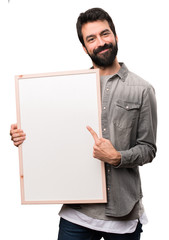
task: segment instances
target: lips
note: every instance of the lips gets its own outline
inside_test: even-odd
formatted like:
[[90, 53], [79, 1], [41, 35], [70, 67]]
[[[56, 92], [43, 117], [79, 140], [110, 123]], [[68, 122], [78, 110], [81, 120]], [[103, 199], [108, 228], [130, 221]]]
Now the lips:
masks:
[[99, 52], [98, 53], [98, 54], [102, 54], [108, 51], [110, 48], [108, 48]]

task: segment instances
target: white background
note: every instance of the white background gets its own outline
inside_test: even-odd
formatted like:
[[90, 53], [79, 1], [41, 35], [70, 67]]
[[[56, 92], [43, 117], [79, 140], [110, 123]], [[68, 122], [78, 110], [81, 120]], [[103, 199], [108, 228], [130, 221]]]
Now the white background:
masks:
[[119, 41], [119, 46], [118, 61], [124, 61], [130, 70], [133, 71], [147, 80], [155, 87], [158, 104], [158, 153], [156, 158], [152, 163], [140, 168], [141, 172], [144, 197], [144, 203], [149, 220], [149, 222], [144, 228], [144, 234], [142, 239], [146, 240], [155, 239], [165, 239], [168, 235], [169, 196], [168, 191], [168, 156], [167, 152], [168, 148], [168, 124], [169, 120], [168, 107], [169, 100], [168, 87], [168, 64], [169, 44], [168, 24], [169, 20], [167, 0], [106, 0], [102, 1], [96, 0], [85, 1], [73, 0], [69, 1], [45, 0], [10, 0], [10, 4], [5, 0], [1, 0], [0, 7], [0, 106], [1, 113], [0, 120], [0, 234], [0, 239], [6, 240], [10, 239], [55, 240], [57, 239], [58, 226], [59, 218], [57, 214], [61, 205], [38, 205], [21, 206], [20, 201], [20, 189], [18, 155], [17, 148], [15, 148], [10, 140], [9, 132], [10, 124], [16, 122], [15, 93], [14, 75], [34, 73], [53, 72], [65, 70], [73, 70], [88, 69], [91, 65], [89, 58], [83, 51], [76, 34], [75, 24], [79, 13], [84, 11], [92, 7], [103, 7], [111, 16], [115, 23]]

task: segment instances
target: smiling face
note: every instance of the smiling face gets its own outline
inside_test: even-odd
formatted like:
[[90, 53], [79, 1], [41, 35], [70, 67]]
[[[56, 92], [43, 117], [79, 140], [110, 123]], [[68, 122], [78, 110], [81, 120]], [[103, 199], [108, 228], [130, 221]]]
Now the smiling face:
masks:
[[116, 39], [112, 31], [109, 26], [108, 22], [106, 20], [102, 21], [98, 20], [99, 21], [89, 22], [87, 23], [82, 26], [82, 33], [85, 46], [84, 49], [86, 53], [90, 56], [93, 62], [93, 64], [99, 67], [108, 67], [112, 65], [116, 57], [118, 49], [117, 44], [117, 36]]

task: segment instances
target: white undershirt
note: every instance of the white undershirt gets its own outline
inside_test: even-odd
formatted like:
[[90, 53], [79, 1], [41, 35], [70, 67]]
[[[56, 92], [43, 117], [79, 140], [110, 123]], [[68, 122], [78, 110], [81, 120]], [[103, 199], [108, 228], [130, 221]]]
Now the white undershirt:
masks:
[[[59, 216], [66, 220], [79, 225], [95, 230], [100, 231], [111, 233], [121, 234], [130, 233], [134, 232], [136, 228], [138, 221], [138, 219], [125, 221], [111, 221], [95, 219], [88, 216], [80, 212], [65, 205], [64, 204], [59, 213]], [[139, 219], [142, 224], [146, 224], [148, 222], [146, 214], [145, 215], [145, 211], [140, 219]]]

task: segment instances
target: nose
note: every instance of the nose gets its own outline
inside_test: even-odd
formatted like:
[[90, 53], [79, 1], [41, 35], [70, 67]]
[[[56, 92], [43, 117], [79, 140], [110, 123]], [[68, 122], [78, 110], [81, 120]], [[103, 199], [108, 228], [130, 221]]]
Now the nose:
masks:
[[100, 46], [104, 46], [105, 44], [104, 40], [99, 36], [97, 39], [97, 45]]

